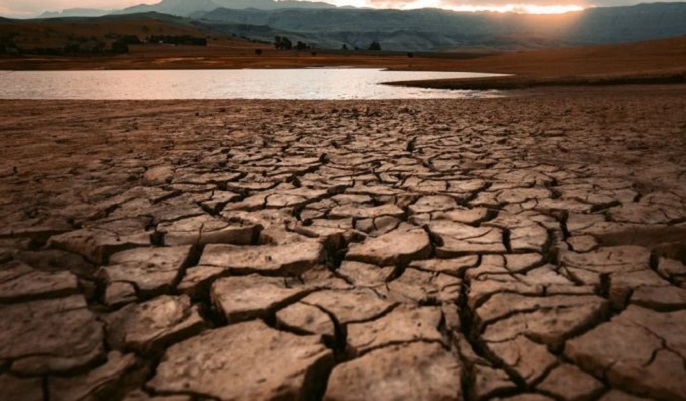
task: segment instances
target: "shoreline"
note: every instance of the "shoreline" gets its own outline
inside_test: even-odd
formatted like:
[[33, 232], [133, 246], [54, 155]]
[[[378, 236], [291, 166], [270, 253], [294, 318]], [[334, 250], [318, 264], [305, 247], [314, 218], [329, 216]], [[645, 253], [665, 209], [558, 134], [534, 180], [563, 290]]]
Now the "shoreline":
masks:
[[454, 66], [456, 61], [483, 57], [483, 54], [445, 53], [418, 53], [410, 58], [406, 53], [396, 53], [384, 52], [379, 54], [367, 53], [354, 53], [348, 54], [337, 52], [317, 51], [313, 57], [310, 52], [284, 51], [267, 51], [262, 57], [248, 54], [226, 55], [210, 48], [204, 53], [193, 54], [183, 49], [176, 50], [178, 54], [172, 49], [159, 55], [153, 53], [149, 56], [144, 52], [121, 56], [85, 57], [33, 56], [14, 57], [0, 56], [0, 69], [18, 71], [85, 70], [166, 70], [193, 69], [201, 70], [208, 69], [245, 69], [249, 68], [262, 69], [347, 67], [366, 68], [385, 68], [393, 70], [442, 71], [457, 71]]
[[197, 48], [185, 47], [138, 47], [131, 54], [111, 57], [45, 57], [29, 56], [17, 58], [0, 57], [0, 70], [131, 70], [226, 69], [335, 68], [379, 68], [389, 70], [475, 72], [511, 75], [507, 77], [492, 78], [386, 82], [388, 85], [440, 89], [486, 90], [518, 90], [551, 87], [603, 87], [629, 85], [680, 85], [686, 82], [686, 36], [642, 42], [491, 54], [463, 53], [408, 53], [372, 52], [350, 53], [319, 50], [309, 52], [265, 50], [263, 56], [256, 56], [246, 49], [224, 49], [220, 47]]
[[515, 75], [506, 77], [451, 79], [404, 81], [384, 82], [385, 85], [434, 89], [459, 90], [523, 90], [536, 88], [557, 87], [603, 87], [637, 85], [686, 85], [686, 69], [684, 72], [668, 74], [640, 74], [612, 76], [601, 76], [591, 75], [552, 77], [531, 77]]
[[[521, 96], [538, 91], [542, 91], [549, 95], [563, 88], [605, 88], [638, 86], [657, 89], [666, 86], [686, 86], [686, 70], [680, 71], [649, 73], [595, 75], [533, 77], [526, 74], [511, 74], [487, 72], [504, 75], [494, 77], [437, 79], [379, 82], [380, 85], [413, 88], [445, 90], [492, 91], [498, 91], [504, 93], [506, 97]], [[384, 66], [347, 65], [343, 66], [330, 65], [304, 66], [299, 67], [287, 66], [248, 68], [237, 67], [233, 68], [211, 68], [217, 70], [264, 70], [301, 69], [305, 70], [338, 69], [370, 69], [382, 71], [409, 71], [424, 72], [420, 69], [408, 69]], [[3, 75], [26, 71], [68, 71], [72, 72], [85, 71], [122, 71], [118, 69], [107, 69], [103, 69], [39, 70], [35, 69], [21, 70], [0, 70]], [[211, 70], [208, 68], [184, 68], [175, 69], [163, 68], [155, 70], [145, 68], [144, 71], [167, 71], [172, 70], [195, 71]], [[457, 73], [464, 73], [467, 71], [453, 71]]]
[[387, 71], [446, 72], [467, 72], [500, 74], [505, 75], [500, 77], [397, 81], [382, 82], [382, 85], [430, 89], [453, 90], [482, 90], [517, 91], [558, 87], [592, 87], [678, 85], [686, 85], [686, 69], [670, 67], [648, 72], [642, 70], [604, 73], [573, 71], [569, 74], [561, 75], [551, 74], [550, 70], [554, 70], [554, 66], [549, 66], [540, 71], [532, 71], [533, 67], [519, 69], [474, 62], [453, 63], [446, 64], [444, 58], [415, 58], [407, 65], [397, 57], [380, 56], [361, 59], [352, 58], [344, 63], [337, 59], [333, 60], [307, 60], [304, 65], [301, 57], [277, 59], [272, 63], [250, 57], [242, 61], [234, 59], [227, 61], [194, 61], [183, 60], [177, 63], [169, 62], [158, 64], [155, 60], [149, 61], [132, 59], [133, 64], [127, 63], [102, 66], [97, 63], [101, 60], [68, 60], [32, 63], [30, 68], [11, 68], [22, 64], [7, 58], [0, 58], [0, 71], [7, 73], [27, 71], [126, 71], [235, 70], [253, 69], [257, 70], [306, 69], [377, 69]]

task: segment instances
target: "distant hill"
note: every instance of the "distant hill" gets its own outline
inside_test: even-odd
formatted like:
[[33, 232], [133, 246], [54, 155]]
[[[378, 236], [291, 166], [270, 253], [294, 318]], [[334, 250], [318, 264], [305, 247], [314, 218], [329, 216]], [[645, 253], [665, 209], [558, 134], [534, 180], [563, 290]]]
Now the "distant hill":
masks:
[[60, 12], [45, 12], [37, 18], [45, 18], [43, 19], [52, 18], [77, 17], [98, 17], [106, 15], [110, 13], [110, 10], [106, 10], [83, 8], [73, 8], [69, 9], [66, 9]]
[[[133, 15], [111, 15], [95, 18], [82, 17], [24, 20], [14, 20], [0, 19], [0, 43], [5, 39], [9, 39], [20, 48], [29, 51], [39, 49], [61, 49], [68, 43], [76, 38], [93, 38], [104, 43], [109, 44], [118, 38], [127, 35], [136, 36], [142, 40], [150, 36], [187, 36], [199, 38], [206, 38], [213, 35], [204, 25], [189, 19], [156, 13], [145, 13]], [[220, 35], [213, 36], [221, 39], [224, 45], [234, 42], [249, 42], [241, 39]]]
[[335, 9], [336, 7], [330, 4], [321, 2], [295, 1], [255, 0], [195, 0], [191, 1], [185, 0], [163, 0], [159, 3], [150, 5], [139, 5], [113, 12], [116, 14], [130, 14], [153, 11], [178, 16], [187, 16], [201, 15], [205, 12], [221, 8], [235, 10], [249, 9], [264, 10], [276, 10], [297, 8], [300, 9]]
[[504, 49], [522, 49], [638, 41], [677, 36], [686, 34], [686, 3], [655, 3], [626, 7], [593, 8], [582, 11], [557, 15], [542, 15], [507, 13], [469, 13], [432, 9], [410, 10], [330, 9], [241, 10], [217, 9], [195, 17], [219, 30], [231, 31], [242, 36], [262, 32], [258, 39], [269, 40], [274, 33], [288, 34], [321, 47], [339, 48], [343, 43], [350, 47], [366, 48], [372, 41], [379, 41], [385, 50], [435, 50], [474, 46]]
[[204, 11], [207, 12], [221, 7], [211, 0], [195, 0], [191, 1], [185, 0], [164, 0], [158, 4], [148, 5], [143, 4], [126, 8], [125, 9], [113, 12], [113, 14], [133, 14], [151, 12], [155, 12], [179, 16], [189, 16], [195, 13]]
[[313, 1], [298, 1], [284, 0], [280, 1], [268, 0], [214, 0], [215, 3], [224, 8], [233, 9], [247, 9], [252, 8], [262, 10], [293, 9], [335, 9], [336, 7], [329, 3]]
[[595, 8], [580, 12], [580, 19], [568, 21], [559, 31], [559, 35], [577, 43], [586, 44], [628, 42], [638, 41], [679, 36], [686, 34], [686, 3], [662, 3], [642, 4], [626, 7]]
[[195, 15], [200, 15], [219, 8], [234, 9], [244, 9], [275, 10], [296, 8], [301, 9], [335, 9], [335, 6], [327, 3], [314, 1], [300, 1], [286, 0], [280, 1], [268, 0], [163, 0], [156, 4], [141, 4], [118, 10], [108, 10], [84, 8], [73, 8], [60, 11], [46, 11], [37, 17], [43, 19], [73, 17], [98, 17], [112, 14], [116, 15], [155, 12], [178, 16], [189, 17]]
[[[134, 18], [138, 15], [184, 25], [192, 25], [203, 31], [218, 34], [270, 41], [277, 35], [286, 36], [293, 41], [301, 41], [320, 48], [340, 49], [344, 45], [351, 49], [356, 48], [365, 49], [374, 41], [380, 42], [383, 50], [410, 51], [448, 51], [454, 49], [477, 48], [496, 50], [518, 50], [640, 41], [686, 35], [686, 3], [657, 3], [623, 7], [592, 8], [583, 11], [552, 15], [482, 12], [455, 12], [438, 9], [400, 10], [385, 10], [335, 7], [322, 2], [258, 0], [164, 0], [157, 4], [136, 6], [115, 12], [103, 18]], [[60, 17], [82, 12], [98, 12], [98, 10], [81, 11], [77, 9], [61, 12]]]

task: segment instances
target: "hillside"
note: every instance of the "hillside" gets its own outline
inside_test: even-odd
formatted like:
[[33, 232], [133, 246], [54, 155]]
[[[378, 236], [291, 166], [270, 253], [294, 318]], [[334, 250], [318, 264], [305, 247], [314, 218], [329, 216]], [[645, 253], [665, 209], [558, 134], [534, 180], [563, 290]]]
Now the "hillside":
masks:
[[305, 10], [239, 10], [217, 9], [196, 17], [209, 24], [219, 25], [218, 29], [246, 34], [254, 27], [263, 27], [262, 32], [254, 32], [256, 38], [265, 39], [277, 32], [286, 33], [319, 47], [338, 48], [344, 43], [349, 47], [365, 48], [373, 41], [379, 41], [386, 50], [438, 50], [479, 46], [507, 50], [556, 47], [573, 45], [614, 43], [671, 37], [686, 34], [686, 3], [656, 3], [625, 7], [595, 8], [582, 11], [556, 15], [550, 15], [453, 12], [435, 9], [427, 9], [403, 11], [394, 10], [342, 9]]
[[188, 17], [195, 15], [201, 15], [209, 11], [220, 8], [235, 9], [245, 9], [272, 10], [296, 8], [301, 9], [329, 9], [337, 7], [328, 3], [312, 1], [272, 0], [195, 0], [191, 1], [185, 0], [163, 0], [155, 4], [140, 4], [118, 10], [110, 10], [87, 8], [70, 8], [59, 11], [47, 11], [39, 15], [40, 19], [74, 17], [97, 17], [109, 15], [135, 14], [152, 12], [165, 13], [170, 15]]
[[195, 0], [191, 1], [181, 0], [163, 0], [160, 4], [150, 5], [143, 4], [126, 8], [122, 10], [113, 12], [112, 14], [133, 14], [151, 12], [155, 12], [178, 16], [189, 16], [194, 13], [210, 11], [222, 7], [210, 0]]
[[260, 10], [303, 9], [335, 9], [336, 7], [330, 4], [321, 2], [297, 1], [252, 0], [195, 0], [191, 1], [185, 0], [162, 0], [160, 3], [149, 5], [143, 4], [112, 12], [112, 14], [132, 14], [144, 12], [155, 12], [187, 17], [202, 15], [209, 11], [221, 8], [233, 10], [251, 9]]
[[[248, 38], [272, 42], [275, 36], [286, 36], [294, 42], [301, 41], [320, 49], [339, 49], [344, 45], [350, 49], [367, 49], [372, 42], [380, 42], [383, 50], [402, 51], [449, 51], [453, 49], [483, 48], [495, 51], [505, 51], [641, 41], [686, 35], [686, 3], [657, 3], [623, 7], [602, 7], [555, 15], [482, 12], [454, 12], [438, 9], [407, 10], [340, 8], [322, 2], [259, 0], [164, 0], [157, 4], [136, 6], [113, 12], [109, 17], [121, 16], [129, 18], [138, 14], [154, 12], [169, 15], [175, 23], [190, 24], [215, 34]], [[72, 13], [78, 10], [66, 10], [64, 14]]]
[[222, 35], [213, 35], [201, 24], [197, 24], [192, 21], [171, 16], [151, 13], [132, 16], [108, 16], [96, 18], [69, 18], [38, 20], [0, 20], [0, 40], [10, 41], [22, 50], [31, 51], [38, 49], [61, 49], [69, 42], [79, 38], [100, 41], [108, 44], [120, 37], [128, 35], [136, 36], [142, 40], [150, 36], [187, 36], [201, 38], [210, 37], [215, 42], [226, 44], [236, 43], [238, 44], [251, 43], [248, 41]]
[[85, 8], [72, 8], [56, 12], [47, 11], [41, 14], [38, 18], [44, 19], [53, 18], [83, 17], [100, 17], [108, 14], [112, 11], [108, 10], [93, 9]]

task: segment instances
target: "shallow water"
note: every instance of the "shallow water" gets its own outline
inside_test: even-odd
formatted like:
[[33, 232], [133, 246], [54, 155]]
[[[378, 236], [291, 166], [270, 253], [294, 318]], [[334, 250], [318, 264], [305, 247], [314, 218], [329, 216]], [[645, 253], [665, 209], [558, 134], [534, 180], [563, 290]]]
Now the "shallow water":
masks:
[[471, 91], [457, 91], [411, 88], [382, 85], [381, 82], [432, 79], [489, 77], [496, 74], [449, 72], [387, 71], [379, 69], [335, 68], [316, 69], [254, 69], [232, 70], [124, 70], [90, 71], [0, 71], [0, 99], [71, 99], [94, 100], [148, 100], [181, 99], [297, 99], [301, 100], [332, 99], [415, 99], [497, 97], [497, 92]]

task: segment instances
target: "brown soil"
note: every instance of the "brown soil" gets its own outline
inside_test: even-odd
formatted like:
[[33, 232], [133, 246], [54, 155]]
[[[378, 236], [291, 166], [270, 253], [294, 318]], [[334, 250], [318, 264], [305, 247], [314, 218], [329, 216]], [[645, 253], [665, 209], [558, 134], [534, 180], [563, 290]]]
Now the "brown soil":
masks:
[[[333, 67], [362, 67], [387, 68], [401, 70], [456, 71], [455, 65], [456, 61], [483, 56], [482, 54], [462, 53], [428, 53], [410, 58], [406, 53], [353, 51], [347, 52], [318, 50], [296, 51], [278, 51], [265, 44], [239, 42], [220, 44], [212, 43], [209, 47], [158, 45], [140, 45], [130, 46], [131, 51], [128, 55], [89, 57], [54, 57], [25, 55], [21, 57], [0, 57], [0, 70], [56, 70], [135, 69], [227, 69], [260, 68], [274, 69], [283, 68]], [[255, 49], [261, 49], [263, 53], [260, 57], [255, 54]]]
[[464, 400], [507, 398], [549, 400], [685, 399], [686, 393], [685, 343], [686, 309], [686, 93], [681, 87], [641, 87], [555, 91], [541, 97], [469, 100], [355, 101], [0, 101], [4, 153], [0, 161], [0, 387], [7, 399], [73, 399], [152, 400], [161, 395], [187, 399]]
[[404, 85], [448, 89], [518, 89], [534, 87], [563, 85], [567, 86], [592, 85], [605, 86], [609, 85], [686, 83], [686, 37], [667, 39], [626, 44], [567, 48], [502, 54], [455, 62], [455, 68], [460, 70], [512, 74], [517, 76], [510, 77], [483, 79], [446, 80], [395, 83]]

